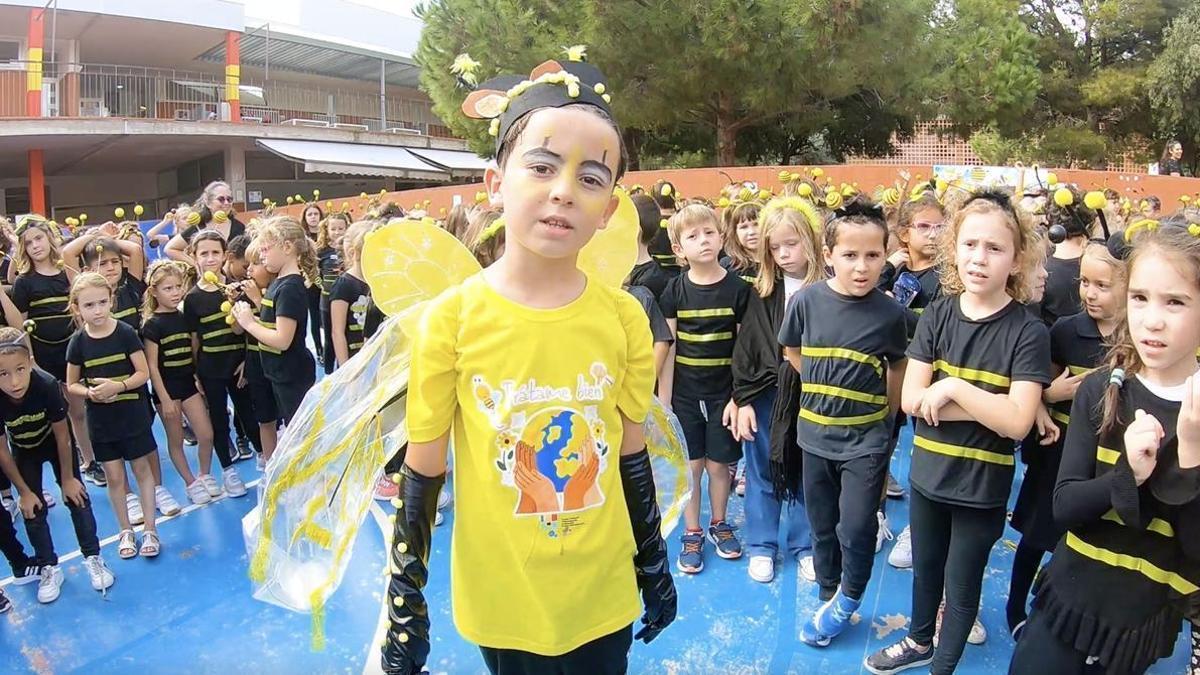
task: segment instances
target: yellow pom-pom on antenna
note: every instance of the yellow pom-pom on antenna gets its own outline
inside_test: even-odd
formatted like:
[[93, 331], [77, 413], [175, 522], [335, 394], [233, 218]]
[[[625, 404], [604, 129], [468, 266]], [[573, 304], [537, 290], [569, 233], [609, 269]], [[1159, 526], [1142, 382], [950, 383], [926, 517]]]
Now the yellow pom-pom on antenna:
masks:
[[217, 285], [219, 284], [219, 279], [215, 273], [211, 271], [206, 271], [203, 275], [204, 281], [210, 284]]
[[190, 225], [199, 225], [201, 221], [201, 214], [197, 211], [192, 211], [187, 215], [186, 222]]
[[33, 319], [29, 319], [23, 322], [23, 328], [26, 333], [33, 333], [36, 329], [36, 323]]
[[1055, 191], [1053, 197], [1054, 202], [1060, 207], [1068, 207], [1074, 203], [1074, 195], [1069, 189], [1064, 187]]
[[117, 207], [114, 211], [114, 215], [117, 220], [123, 220], [125, 216], [125, 210], [121, 207]]
[[81, 213], [79, 217], [80, 221], [85, 221], [88, 219], [88, 215], [85, 213]]
[[797, 189], [797, 193], [802, 197], [807, 198], [811, 198], [813, 193], [813, 189], [811, 185], [807, 183], [802, 183]]
[[144, 214], [144, 209], [142, 205], [136, 204], [133, 209], [134, 214], [139, 217]]
[[1058, 184], [1058, 178], [1055, 173], [1051, 172], [1046, 173], [1046, 180], [1047, 186], [1052, 187]]
[[286, 199], [286, 203], [289, 205], [293, 204], [295, 200], [292, 196], [287, 196]]
[[831, 190], [825, 194], [825, 206], [830, 209], [837, 209], [843, 204], [843, 196], [838, 190]]
[[1084, 197], [1084, 204], [1089, 208], [1095, 210], [1100, 210], [1106, 207], [1108, 203], [1106, 196], [1102, 191], [1088, 191]]
[[232, 311], [232, 303], [227, 300], [221, 303], [220, 308], [222, 312], [228, 313]]
[[314, 201], [319, 199], [321, 194], [319, 189], [314, 189], [312, 192], [314, 199]]
[[823, 177], [825, 173], [823, 169], [819, 167], [814, 167], [816, 168], [811, 169], [811, 174], [814, 178], [818, 178]]
[[216, 223], [221, 224], [229, 222], [230, 218], [228, 213], [220, 210], [213, 213], [213, 221]]
[[899, 203], [900, 197], [899, 191], [894, 187], [889, 187], [882, 192], [882, 199], [883, 203], [890, 206], [894, 206]]

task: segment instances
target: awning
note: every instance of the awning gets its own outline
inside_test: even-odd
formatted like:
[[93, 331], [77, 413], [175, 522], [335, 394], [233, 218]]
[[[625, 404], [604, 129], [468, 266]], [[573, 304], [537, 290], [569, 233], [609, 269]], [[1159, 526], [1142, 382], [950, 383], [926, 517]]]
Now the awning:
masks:
[[489, 167], [490, 161], [478, 156], [471, 152], [439, 149], [413, 148], [409, 151], [423, 160], [445, 169], [456, 175], [467, 174], [473, 176], [477, 176]]
[[424, 160], [405, 147], [347, 143], [293, 140], [257, 139], [257, 144], [271, 152], [291, 161], [303, 163], [305, 171], [311, 173], [326, 173], [389, 177], [435, 181], [449, 181], [452, 177], [451, 172], [440, 166]]

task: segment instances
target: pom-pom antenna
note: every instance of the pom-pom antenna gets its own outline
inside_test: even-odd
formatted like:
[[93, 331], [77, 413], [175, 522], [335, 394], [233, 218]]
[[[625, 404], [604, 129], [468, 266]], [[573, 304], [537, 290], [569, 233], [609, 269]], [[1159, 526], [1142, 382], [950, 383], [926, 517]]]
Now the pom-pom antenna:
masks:
[[586, 61], [587, 49], [586, 45], [575, 45], [563, 48], [566, 56], [569, 61], [578, 62]]
[[451, 66], [451, 71], [461, 83], [473, 89], [478, 83], [476, 74], [481, 64], [475, 60], [467, 53], [461, 53], [456, 56]]
[[1074, 196], [1070, 189], [1064, 187], [1056, 190], [1053, 195], [1054, 202], [1060, 207], [1065, 208], [1071, 206], [1074, 202]]

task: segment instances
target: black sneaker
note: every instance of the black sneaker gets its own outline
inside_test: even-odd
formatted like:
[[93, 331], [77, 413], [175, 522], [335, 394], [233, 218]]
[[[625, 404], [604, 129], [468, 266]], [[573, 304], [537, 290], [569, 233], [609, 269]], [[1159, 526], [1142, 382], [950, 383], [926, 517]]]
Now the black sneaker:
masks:
[[14, 570], [12, 585], [24, 585], [40, 581], [41, 566], [31, 563]]
[[903, 498], [905, 495], [905, 491], [901, 484], [897, 480], [889, 471], [886, 478], [886, 494], [888, 498], [897, 499]]
[[933, 647], [928, 647], [923, 651], [919, 650], [917, 644], [908, 636], [899, 642], [876, 652], [865, 659], [863, 663], [866, 670], [876, 675], [885, 675], [928, 665], [933, 661], [934, 651]]
[[1193, 623], [1191, 625], [1191, 638], [1192, 648], [1189, 673], [1193, 675], [1200, 672], [1200, 627]]
[[253, 455], [248, 439], [245, 437], [240, 437], [236, 439], [236, 460], [243, 460], [251, 458]]
[[12, 603], [4, 593], [0, 589], [0, 614], [4, 614], [12, 609]]
[[196, 446], [198, 442], [194, 433], [190, 426], [185, 422], [182, 427], [183, 433], [183, 441], [186, 446]]
[[81, 472], [84, 479], [100, 487], [107, 487], [107, 479], [102, 468], [98, 462], [93, 462], [83, 467]]

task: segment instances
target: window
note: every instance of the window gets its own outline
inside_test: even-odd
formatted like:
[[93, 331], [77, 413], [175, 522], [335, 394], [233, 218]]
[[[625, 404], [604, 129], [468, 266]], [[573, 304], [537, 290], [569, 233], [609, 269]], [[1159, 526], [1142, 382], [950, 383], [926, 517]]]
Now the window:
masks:
[[21, 42], [17, 40], [0, 38], [0, 63], [10, 62], [20, 60], [22, 56]]

